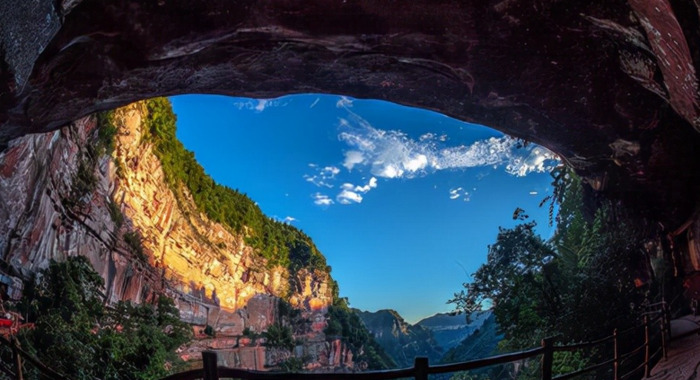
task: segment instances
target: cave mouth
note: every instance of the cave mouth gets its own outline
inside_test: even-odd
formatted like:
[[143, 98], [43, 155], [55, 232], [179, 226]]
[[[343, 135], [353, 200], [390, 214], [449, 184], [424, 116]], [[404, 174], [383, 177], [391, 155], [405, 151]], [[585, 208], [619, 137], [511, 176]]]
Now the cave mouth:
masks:
[[493, 242], [500, 226], [508, 228], [518, 223], [512, 216], [515, 209], [524, 209], [543, 237], [553, 234], [547, 207], [541, 207], [541, 201], [552, 193], [550, 171], [560, 163], [554, 154], [542, 147], [515, 139], [490, 128], [457, 120], [435, 112], [377, 100], [362, 100], [340, 95], [300, 94], [271, 99], [238, 98], [208, 95], [183, 95], [170, 98], [177, 120], [177, 137], [216, 182], [247, 194], [268, 216], [301, 229], [311, 237], [334, 269], [333, 276], [339, 282], [342, 296], [347, 296], [355, 307], [366, 310], [395, 309], [410, 322], [452, 308], [444, 303], [485, 260], [488, 245]]

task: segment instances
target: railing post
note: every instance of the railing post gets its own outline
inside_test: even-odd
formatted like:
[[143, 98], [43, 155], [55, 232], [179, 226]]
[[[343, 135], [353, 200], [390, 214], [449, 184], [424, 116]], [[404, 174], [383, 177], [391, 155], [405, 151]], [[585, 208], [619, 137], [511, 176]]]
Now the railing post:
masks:
[[415, 380], [427, 380], [428, 376], [429, 360], [427, 357], [415, 357], [414, 362]]
[[542, 374], [542, 380], [552, 380], [553, 355], [554, 351], [553, 348], [553, 344], [554, 338], [550, 338], [546, 338], [541, 341], [542, 348], [544, 349], [541, 366]]
[[219, 380], [217, 360], [217, 355], [215, 351], [203, 351], [202, 353], [204, 374], [204, 380]]
[[668, 334], [669, 340], [673, 339], [672, 338], [671, 333], [671, 326], [670, 322], [671, 318], [670, 310], [670, 306], [664, 301], [662, 305], [664, 327]]
[[15, 369], [16, 380], [23, 380], [23, 372], [22, 359], [17, 348], [19, 343], [15, 337], [11, 341], [12, 345], [13, 359], [14, 359]]
[[613, 376], [614, 380], [619, 380], [619, 358], [618, 335], [618, 330], [614, 328], [613, 335], [614, 356], [613, 359]]
[[644, 317], [644, 331], [645, 337], [644, 335], [645, 346], [644, 377], [647, 378], [649, 377], [650, 365], [650, 334], [649, 319], [646, 314]]
[[[665, 311], [663, 311], [661, 320], [660, 321], [661, 327], [660, 325], [661, 333], [661, 341], [663, 357], [666, 361], [667, 357], [667, 341], [666, 332], [667, 334], [666, 325], [666, 315]], [[670, 328], [668, 332], [670, 338]]]

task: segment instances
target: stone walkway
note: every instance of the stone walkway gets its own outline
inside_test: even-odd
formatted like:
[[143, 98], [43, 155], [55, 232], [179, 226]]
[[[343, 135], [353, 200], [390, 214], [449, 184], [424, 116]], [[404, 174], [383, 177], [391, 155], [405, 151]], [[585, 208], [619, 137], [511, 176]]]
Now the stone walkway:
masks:
[[[700, 380], [698, 372], [700, 369], [700, 334], [693, 334], [684, 338], [673, 341], [669, 344], [667, 359], [661, 359], [657, 364], [650, 372], [650, 376], [644, 379], [653, 380], [688, 380], [695, 379]], [[689, 315], [679, 319], [671, 321], [671, 336], [677, 336], [689, 332], [700, 327], [700, 317]]]

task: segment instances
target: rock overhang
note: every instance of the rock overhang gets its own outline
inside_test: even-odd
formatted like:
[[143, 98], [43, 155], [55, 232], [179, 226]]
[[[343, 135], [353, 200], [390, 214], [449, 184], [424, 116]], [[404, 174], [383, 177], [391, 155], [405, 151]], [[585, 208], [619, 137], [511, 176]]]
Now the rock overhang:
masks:
[[27, 134], [52, 130], [91, 112], [111, 108], [148, 97], [189, 93], [211, 93], [260, 98], [307, 92], [329, 93], [384, 100], [434, 110], [456, 118], [485, 125], [550, 148], [583, 175], [595, 192], [626, 201], [671, 231], [693, 216], [698, 201], [700, 168], [697, 155], [699, 110], [696, 68], [700, 60], [699, 12], [695, 1], [663, 0], [595, 1], [574, 4], [555, 0], [451, 1], [224, 1], [42, 0], [15, 7], [7, 1], [0, 5], [0, 141]]

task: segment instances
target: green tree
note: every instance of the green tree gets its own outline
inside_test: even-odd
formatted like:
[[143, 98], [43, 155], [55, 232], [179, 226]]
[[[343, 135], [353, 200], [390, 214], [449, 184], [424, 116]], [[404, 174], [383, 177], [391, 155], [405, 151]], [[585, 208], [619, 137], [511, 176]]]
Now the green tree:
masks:
[[357, 363], [363, 361], [367, 363], [369, 369], [379, 370], [381, 369], [396, 368], [396, 363], [390, 358], [376, 341], [361, 321], [360, 317], [349, 308], [345, 299], [339, 298], [334, 298], [334, 304], [329, 307], [327, 315], [328, 319], [326, 329], [323, 331], [328, 338], [341, 337], [353, 353]]
[[24, 348], [68, 377], [78, 379], [156, 379], [168, 374], [168, 368], [179, 360], [173, 351], [192, 337], [189, 326], [179, 320], [179, 314], [171, 299], [161, 296], [155, 305], [146, 304], [134, 305], [128, 302], [120, 302], [113, 308], [104, 307], [103, 280], [94, 270], [85, 257], [72, 257], [64, 262], [52, 262], [48, 268], [40, 272], [36, 281], [27, 286], [25, 296], [18, 308], [29, 322], [35, 322], [35, 329], [22, 331], [20, 339]]
[[[554, 200], [559, 206], [556, 233], [548, 242], [534, 233], [534, 223], [523, 223], [511, 229], [500, 228], [496, 242], [488, 248], [487, 262], [474, 273], [472, 281], [464, 284], [464, 288], [451, 301], [457, 310], [469, 313], [491, 306], [505, 339], [499, 344], [502, 351], [513, 351], [537, 346], [544, 337], [557, 337], [560, 342], [566, 343], [597, 339], [610, 334], [614, 328], [626, 328], [636, 323], [637, 312], [648, 293], [645, 288], [635, 288], [636, 264], [645, 260], [641, 244], [648, 233], [645, 222], [619, 203], [601, 202], [595, 207], [586, 206], [581, 180], [570, 170], [562, 169], [554, 172]], [[555, 355], [554, 369], [560, 373], [581, 368], [601, 355], [607, 355], [604, 350], [574, 355], [562, 353]], [[519, 377], [527, 379], [530, 369], [536, 378], [534, 366], [526, 366]]]
[[263, 338], [266, 340], [266, 345], [271, 347], [282, 348], [291, 351], [295, 346], [295, 341], [290, 327], [276, 323], [269, 326], [267, 330], [262, 333]]

